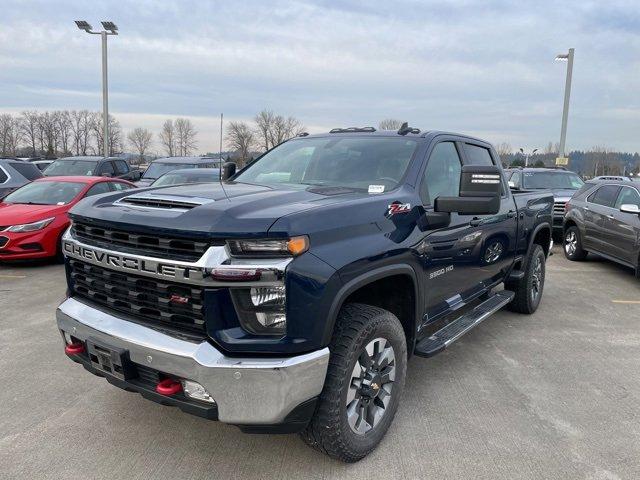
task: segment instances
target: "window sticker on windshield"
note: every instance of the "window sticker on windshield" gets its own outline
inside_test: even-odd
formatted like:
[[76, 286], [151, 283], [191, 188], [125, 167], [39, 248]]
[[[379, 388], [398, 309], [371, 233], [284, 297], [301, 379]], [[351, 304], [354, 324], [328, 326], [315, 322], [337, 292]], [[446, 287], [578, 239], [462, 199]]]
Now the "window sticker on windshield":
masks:
[[369, 185], [368, 189], [368, 193], [373, 194], [379, 193], [383, 193], [385, 189], [385, 186], [383, 185]]
[[60, 206], [65, 205], [65, 202], [61, 201], [62, 202], [57, 202], [56, 206], [57, 205]]

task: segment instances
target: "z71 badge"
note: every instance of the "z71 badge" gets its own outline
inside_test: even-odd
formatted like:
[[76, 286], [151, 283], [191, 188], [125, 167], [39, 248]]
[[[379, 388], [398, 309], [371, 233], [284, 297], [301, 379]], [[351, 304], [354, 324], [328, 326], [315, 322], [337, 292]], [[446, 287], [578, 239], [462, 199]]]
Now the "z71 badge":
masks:
[[408, 203], [393, 203], [388, 206], [388, 209], [387, 214], [391, 216], [392, 215], [400, 213], [407, 213], [411, 211], [411, 205]]

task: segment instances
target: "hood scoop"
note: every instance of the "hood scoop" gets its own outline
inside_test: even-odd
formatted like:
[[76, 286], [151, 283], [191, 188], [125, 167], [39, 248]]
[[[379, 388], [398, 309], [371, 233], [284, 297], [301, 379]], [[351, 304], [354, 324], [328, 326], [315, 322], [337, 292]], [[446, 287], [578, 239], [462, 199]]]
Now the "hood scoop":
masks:
[[131, 207], [159, 209], [163, 210], [182, 211], [187, 211], [201, 205], [214, 202], [214, 200], [210, 199], [188, 197], [169, 195], [161, 195], [149, 193], [140, 194], [136, 194], [119, 199], [114, 204], [126, 205]]

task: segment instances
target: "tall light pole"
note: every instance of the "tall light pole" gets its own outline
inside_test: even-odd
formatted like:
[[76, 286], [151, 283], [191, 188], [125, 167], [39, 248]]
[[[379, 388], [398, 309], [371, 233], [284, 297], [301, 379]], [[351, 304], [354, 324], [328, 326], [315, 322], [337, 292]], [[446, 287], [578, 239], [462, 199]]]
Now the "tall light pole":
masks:
[[109, 156], [109, 125], [108, 102], [108, 84], [107, 61], [107, 35], [118, 35], [118, 28], [112, 21], [102, 21], [101, 23], [104, 28], [102, 31], [93, 31], [92, 26], [87, 22], [83, 20], [75, 21], [78, 28], [85, 31], [91, 35], [101, 35], [102, 51], [102, 84], [103, 106], [103, 154], [105, 157]]
[[532, 150], [530, 154], [525, 154], [524, 150], [525, 149], [521, 148], [519, 149], [521, 153], [525, 158], [525, 167], [528, 167], [528, 163], [529, 157], [535, 154], [538, 150], [537, 148]]
[[564, 102], [562, 120], [559, 153], [559, 159], [562, 159], [564, 163], [566, 158], [565, 155], [566, 133], [567, 128], [569, 104], [571, 88], [572, 74], [574, 54], [574, 48], [570, 48], [567, 54], [560, 54], [556, 56], [555, 61], [567, 61], [567, 67], [565, 87], [564, 98]]

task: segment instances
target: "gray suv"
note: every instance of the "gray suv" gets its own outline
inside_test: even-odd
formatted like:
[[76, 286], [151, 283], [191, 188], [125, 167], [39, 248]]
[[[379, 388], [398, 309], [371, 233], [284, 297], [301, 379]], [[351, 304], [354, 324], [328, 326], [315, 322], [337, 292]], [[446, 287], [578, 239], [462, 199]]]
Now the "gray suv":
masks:
[[18, 160], [8, 159], [0, 159], [0, 199], [7, 195], [18, 188], [38, 178], [42, 177], [42, 174], [36, 166], [30, 163]]
[[626, 181], [589, 181], [567, 203], [563, 226], [563, 243], [565, 255], [569, 260], [583, 260], [590, 251], [611, 260], [635, 269], [636, 275], [640, 277], [640, 246], [637, 239], [640, 238], [640, 195], [639, 186], [634, 183]]

